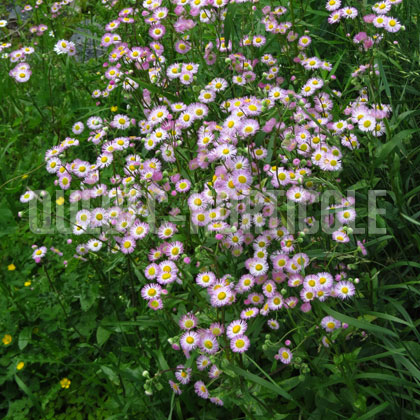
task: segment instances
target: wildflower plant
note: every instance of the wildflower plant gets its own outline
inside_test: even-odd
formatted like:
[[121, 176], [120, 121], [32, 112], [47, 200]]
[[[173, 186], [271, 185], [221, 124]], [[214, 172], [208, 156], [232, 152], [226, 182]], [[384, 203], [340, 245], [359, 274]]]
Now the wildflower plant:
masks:
[[[336, 349], [346, 341], [363, 339], [363, 333], [346, 322], [346, 311], [358, 297], [360, 278], [366, 277], [354, 264], [366, 257], [365, 234], [358, 229], [358, 199], [342, 185], [341, 178], [360, 150], [380, 147], [386, 136], [393, 110], [378, 89], [382, 77], [377, 57], [396, 33], [405, 29], [397, 18], [401, 0], [366, 2], [331, 0], [322, 5], [309, 0], [305, 6], [293, 2], [206, 0], [145, 0], [141, 2], [102, 1], [96, 10], [102, 20], [97, 73], [84, 93], [97, 108], [87, 114], [81, 111], [51, 147], [45, 149], [45, 189], [49, 181], [60, 194], [55, 217], [65, 223], [65, 241], [55, 234], [50, 249], [40, 242], [31, 246], [32, 259], [50, 281], [48, 269], [60, 259], [68, 271], [89, 274], [89, 291], [103, 303], [103, 326], [97, 327], [95, 347], [109, 346], [108, 339], [124, 332], [138, 343], [126, 341], [134, 358], [138, 349], [147, 353], [148, 365], [138, 366], [126, 356], [125, 365], [134, 367], [134, 384], [141, 384], [147, 397], [166, 388], [171, 391], [171, 414], [177, 398], [194, 395], [230, 412], [239, 409], [247, 415], [271, 415], [262, 396], [269, 391], [281, 400], [279, 414], [299, 410], [309, 416], [307, 409], [288, 392], [309, 377], [308, 363], [314, 355]], [[37, 54], [37, 46], [16, 48], [4, 43], [1, 50], [8, 51], [9, 75], [18, 83], [31, 83], [31, 54]], [[52, 52], [76, 68], [77, 47], [70, 39], [59, 38], [52, 47]], [[22, 207], [36, 208], [43, 195], [33, 188], [21, 192]], [[120, 371], [100, 367], [110, 383], [120, 383], [128, 393]], [[70, 392], [77, 380], [65, 371], [57, 383]], [[366, 408], [352, 389], [352, 408], [360, 415]], [[69, 1], [48, 5], [50, 14], [64, 13]], [[342, 66], [339, 47], [351, 52], [352, 66]], [[309, 14], [322, 16], [322, 28], [307, 23]], [[34, 36], [45, 37], [46, 24], [29, 29]], [[80, 299], [82, 310], [88, 311], [95, 303]], [[13, 342], [5, 334], [3, 344]], [[113, 316], [115, 323], [105, 324]]]

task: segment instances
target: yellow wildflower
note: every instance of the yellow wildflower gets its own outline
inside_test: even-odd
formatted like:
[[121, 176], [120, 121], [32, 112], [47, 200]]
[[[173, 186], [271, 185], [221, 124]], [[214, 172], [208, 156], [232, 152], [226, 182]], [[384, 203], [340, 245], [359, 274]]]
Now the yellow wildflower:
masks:
[[71, 381], [67, 378], [62, 378], [64, 379], [60, 380], [60, 384], [62, 388], [68, 389], [70, 387]]
[[12, 336], [8, 334], [5, 334], [3, 338], [2, 339], [3, 344], [5, 345], [9, 345], [12, 341]]

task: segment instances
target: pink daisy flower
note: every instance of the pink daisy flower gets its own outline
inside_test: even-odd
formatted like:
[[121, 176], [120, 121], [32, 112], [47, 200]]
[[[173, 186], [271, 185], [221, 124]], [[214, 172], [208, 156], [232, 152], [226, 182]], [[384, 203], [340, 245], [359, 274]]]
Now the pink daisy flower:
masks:
[[180, 340], [180, 344], [183, 350], [189, 351], [193, 350], [198, 346], [199, 340], [199, 336], [196, 332], [192, 331], [188, 331], [181, 336]]
[[120, 243], [120, 249], [122, 253], [127, 254], [134, 252], [136, 244], [135, 240], [134, 238], [130, 236], [123, 237]]
[[169, 380], [169, 384], [174, 392], [176, 393], [174, 394], [180, 395], [182, 392], [179, 386], [180, 385], [176, 383], [171, 380]]
[[215, 336], [210, 333], [206, 333], [201, 339], [200, 342], [200, 346], [201, 350], [202, 350], [209, 354], [213, 354], [217, 352], [219, 349], [219, 345], [215, 337]]
[[180, 383], [185, 385], [189, 383], [191, 378], [192, 369], [190, 368], [186, 368], [182, 365], [178, 365], [177, 368], [177, 370], [175, 372], [175, 376], [176, 378]]
[[182, 316], [180, 320], [179, 321], [179, 325], [181, 329], [186, 330], [190, 330], [196, 327], [198, 323], [198, 321], [196, 317], [191, 313], [189, 313], [187, 314]]
[[177, 229], [175, 224], [168, 222], [166, 222], [161, 225], [158, 230], [158, 237], [161, 239], [167, 239], [171, 237], [176, 233]]
[[341, 327], [341, 322], [331, 316], [325, 316], [321, 321], [321, 325], [327, 332], [331, 332]]
[[162, 289], [160, 285], [155, 283], [151, 284], [148, 284], [141, 289], [141, 296], [146, 300], [151, 300], [155, 299], [159, 297], [162, 291]]
[[287, 348], [285, 347], [283, 347], [278, 350], [278, 354], [275, 357], [276, 359], [281, 361], [283, 364], [287, 364], [291, 363], [293, 356], [292, 352]]
[[[203, 381], [196, 381], [194, 385], [194, 389], [197, 395], [202, 398], [204, 399], [208, 399], [209, 397], [209, 392], [206, 387]], [[217, 0], [215, 1], [220, 1], [218, 0]]]
[[180, 193], [184, 193], [189, 191], [191, 187], [191, 182], [186, 179], [180, 179], [176, 184], [176, 191]]
[[240, 336], [235, 336], [230, 342], [230, 346], [233, 352], [239, 353], [243, 353], [247, 351], [249, 349], [250, 345], [250, 341], [247, 336], [243, 335], [238, 335]]
[[247, 324], [245, 321], [241, 320], [235, 320], [230, 323], [227, 328], [226, 333], [227, 337], [230, 339], [243, 335], [246, 332], [247, 328]]
[[336, 296], [343, 300], [351, 297], [355, 295], [355, 287], [352, 282], [346, 281], [340, 281], [335, 285], [334, 290]]

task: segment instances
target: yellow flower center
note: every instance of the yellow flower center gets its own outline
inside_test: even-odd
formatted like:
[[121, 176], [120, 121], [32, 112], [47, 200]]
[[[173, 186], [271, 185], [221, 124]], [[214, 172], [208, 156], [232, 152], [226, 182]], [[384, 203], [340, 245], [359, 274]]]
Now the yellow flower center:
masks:
[[224, 292], [220, 292], [217, 296], [219, 300], [222, 300], [226, 298], [226, 293]]
[[194, 322], [192, 320], [188, 319], [185, 323], [185, 327], [188, 328], [192, 328], [194, 326]]
[[242, 339], [238, 339], [240, 340], [237, 340], [235, 344], [237, 348], [243, 348], [245, 345], [245, 341]]
[[246, 183], [247, 179], [245, 176], [241, 175], [238, 177], [238, 181], [242, 184]]

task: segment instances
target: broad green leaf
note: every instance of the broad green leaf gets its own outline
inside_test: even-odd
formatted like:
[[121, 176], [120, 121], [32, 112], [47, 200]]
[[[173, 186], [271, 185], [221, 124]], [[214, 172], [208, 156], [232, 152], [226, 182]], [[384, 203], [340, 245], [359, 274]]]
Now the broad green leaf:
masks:
[[244, 370], [230, 363], [229, 368], [234, 372], [248, 380], [265, 388], [270, 390], [288, 400], [292, 400], [292, 396], [279, 386], [272, 383], [254, 374]]
[[32, 334], [32, 327], [27, 327], [23, 328], [19, 335], [18, 342], [18, 346], [20, 350], [23, 350], [29, 344]]
[[101, 346], [106, 342], [112, 333], [112, 332], [108, 330], [103, 328], [104, 327], [99, 326], [97, 329], [96, 333], [96, 337], [98, 345]]
[[407, 129], [402, 131], [397, 134], [390, 140], [377, 150], [376, 155], [376, 159], [374, 165], [379, 166], [391, 153], [394, 149], [401, 144], [404, 140], [408, 138], [414, 133], [419, 130], [415, 129]]

